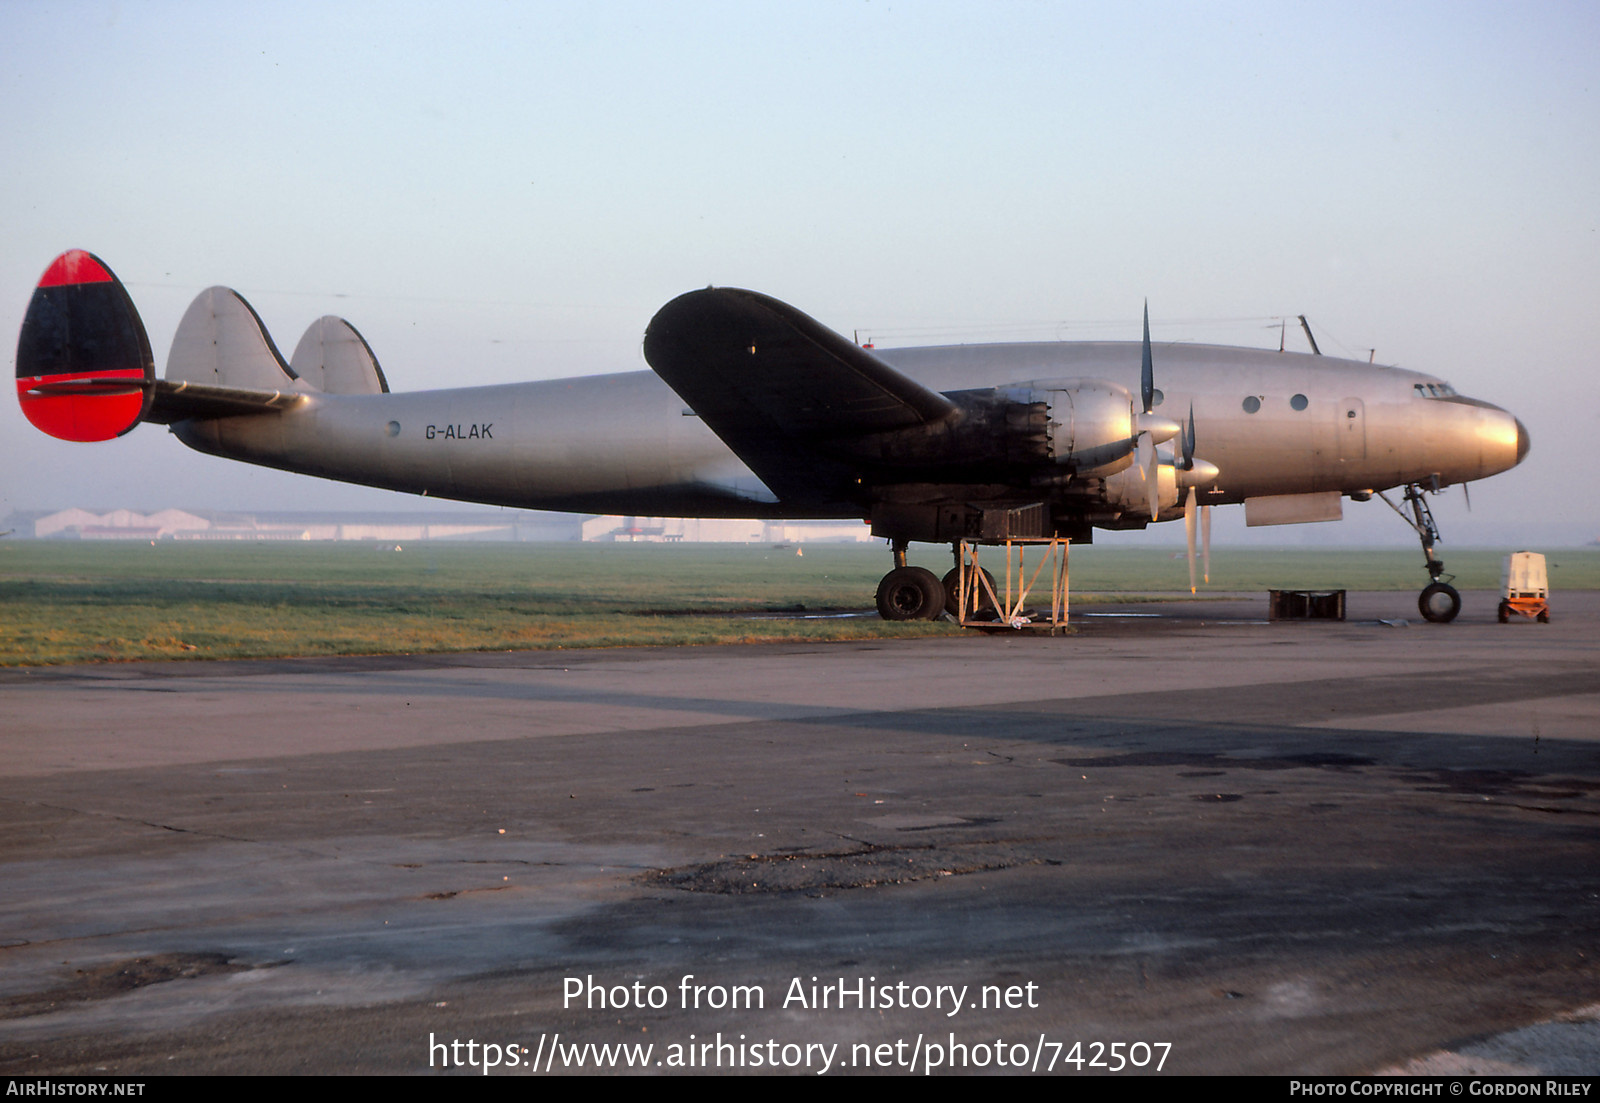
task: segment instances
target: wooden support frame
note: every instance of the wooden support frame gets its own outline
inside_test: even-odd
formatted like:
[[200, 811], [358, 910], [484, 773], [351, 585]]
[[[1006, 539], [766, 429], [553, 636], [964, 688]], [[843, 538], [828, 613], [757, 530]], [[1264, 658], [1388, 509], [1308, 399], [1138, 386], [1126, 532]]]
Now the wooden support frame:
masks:
[[[1053, 537], [987, 542], [959, 541], [956, 550], [958, 564], [957, 621], [964, 627], [979, 628], [1048, 629], [1052, 635], [1066, 630], [1069, 616], [1069, 540]], [[1045, 577], [1049, 593], [1048, 614], [1027, 610], [1029, 596], [1042, 597], [1041, 576]], [[980, 549], [993, 549], [988, 561], [994, 566], [996, 556], [1004, 558], [1003, 573], [984, 566]], [[1030, 564], [1030, 550], [1037, 553]]]

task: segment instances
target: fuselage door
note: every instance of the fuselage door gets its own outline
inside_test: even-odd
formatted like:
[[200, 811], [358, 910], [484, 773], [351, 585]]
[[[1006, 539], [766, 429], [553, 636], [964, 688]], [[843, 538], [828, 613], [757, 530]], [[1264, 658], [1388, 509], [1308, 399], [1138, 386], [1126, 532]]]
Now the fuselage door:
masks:
[[1358, 397], [1347, 397], [1342, 400], [1340, 408], [1339, 443], [1339, 459], [1346, 462], [1365, 461], [1367, 453], [1364, 402]]

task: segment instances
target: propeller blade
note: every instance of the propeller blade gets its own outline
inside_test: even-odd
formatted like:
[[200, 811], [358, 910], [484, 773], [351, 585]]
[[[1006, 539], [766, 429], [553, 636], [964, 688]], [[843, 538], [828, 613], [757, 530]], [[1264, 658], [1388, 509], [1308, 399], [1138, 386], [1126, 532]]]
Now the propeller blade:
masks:
[[1144, 310], [1141, 379], [1141, 394], [1144, 412], [1148, 414], [1153, 411], [1153, 365], [1148, 316], [1148, 301], [1146, 300]]
[[1201, 523], [1203, 558], [1203, 579], [1209, 585], [1210, 548], [1211, 540], [1211, 505], [1201, 506]]
[[1189, 489], [1184, 508], [1184, 519], [1186, 535], [1187, 559], [1192, 594], [1196, 593], [1196, 513], [1197, 491], [1192, 485]]
[[1193, 407], [1191, 402], [1188, 421], [1181, 443], [1182, 451], [1183, 469], [1187, 471], [1193, 468], [1194, 453], [1196, 433]]
[[1461, 483], [1467, 511], [1471, 513], [1470, 490], [1470, 483]]
[[1160, 499], [1159, 474], [1158, 470], [1159, 458], [1156, 451], [1153, 435], [1148, 431], [1140, 433], [1136, 442], [1137, 459], [1145, 485], [1152, 522], [1158, 518]]

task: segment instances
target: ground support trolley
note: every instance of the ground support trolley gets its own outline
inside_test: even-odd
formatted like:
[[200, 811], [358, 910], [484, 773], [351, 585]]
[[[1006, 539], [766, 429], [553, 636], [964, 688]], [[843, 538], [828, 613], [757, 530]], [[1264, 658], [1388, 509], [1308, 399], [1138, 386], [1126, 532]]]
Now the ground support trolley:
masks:
[[1508, 556], [1504, 564], [1502, 596], [1498, 609], [1499, 623], [1506, 623], [1514, 615], [1548, 623], [1550, 619], [1548, 577], [1545, 558], [1541, 553], [1518, 551]]
[[[1046, 629], [1052, 634], [1066, 631], [1069, 611], [1068, 584], [1069, 540], [1057, 537], [980, 542], [963, 540], [957, 543], [953, 614], [963, 627], [978, 628]], [[1036, 606], [1048, 594], [1048, 609]], [[1031, 598], [1036, 607], [1028, 607]]]

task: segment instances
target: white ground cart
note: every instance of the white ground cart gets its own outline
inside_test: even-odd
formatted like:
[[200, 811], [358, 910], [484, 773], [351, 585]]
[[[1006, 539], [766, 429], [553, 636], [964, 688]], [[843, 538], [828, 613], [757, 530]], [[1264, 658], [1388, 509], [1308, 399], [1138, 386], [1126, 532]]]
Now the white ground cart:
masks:
[[1542, 623], [1548, 623], [1550, 618], [1548, 602], [1548, 583], [1545, 558], [1542, 554], [1518, 550], [1506, 557], [1503, 575], [1503, 596], [1499, 605], [1498, 620], [1505, 624], [1513, 614], [1534, 619]]

